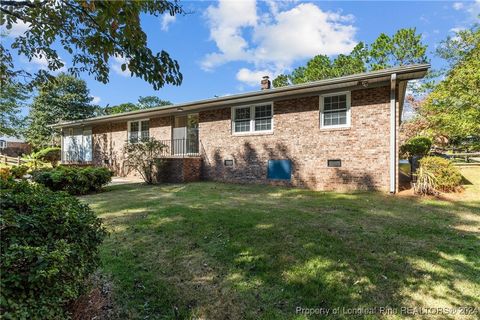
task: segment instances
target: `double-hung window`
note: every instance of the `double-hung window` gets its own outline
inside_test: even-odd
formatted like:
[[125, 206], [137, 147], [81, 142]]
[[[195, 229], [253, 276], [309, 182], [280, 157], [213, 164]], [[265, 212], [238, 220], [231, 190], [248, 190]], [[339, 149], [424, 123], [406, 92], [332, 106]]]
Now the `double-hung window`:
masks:
[[131, 143], [136, 143], [149, 138], [149, 120], [140, 120], [136, 121], [130, 121], [128, 124], [128, 141]]
[[350, 92], [343, 92], [341, 93], [329, 94], [320, 96], [320, 109], [321, 115], [320, 120], [320, 124], [322, 128], [333, 128], [350, 127]]
[[233, 133], [240, 133], [263, 132], [271, 132], [273, 127], [272, 119], [273, 115], [273, 109], [272, 104], [263, 104], [259, 105], [236, 107], [233, 110]]

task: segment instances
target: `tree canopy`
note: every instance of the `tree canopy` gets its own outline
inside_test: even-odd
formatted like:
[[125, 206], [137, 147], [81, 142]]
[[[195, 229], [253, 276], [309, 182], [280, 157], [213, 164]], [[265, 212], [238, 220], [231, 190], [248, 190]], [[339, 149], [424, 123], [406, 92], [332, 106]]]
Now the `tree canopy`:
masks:
[[[121, 69], [130, 71], [131, 75], [142, 78], [149, 83], [157, 90], [167, 84], [179, 85], [182, 81], [179, 65], [166, 51], [154, 52], [147, 46], [147, 36], [142, 29], [140, 16], [144, 14], [156, 16], [164, 14], [175, 15], [185, 13], [177, 0], [167, 1], [110, 1], [88, 0], [84, 1], [68, 0], [52, 1], [48, 0], [18, 1], [3, 0], [0, 5], [0, 24], [10, 30], [14, 24], [23, 23], [27, 28], [26, 32], [15, 38], [12, 47], [30, 60], [34, 58], [44, 58], [48, 63], [48, 68], [53, 71], [65, 66], [53, 44], [57, 44], [71, 55], [72, 66], [68, 68], [69, 72], [77, 77], [82, 72], [94, 75], [95, 79], [104, 83], [109, 82], [109, 59], [114, 58], [122, 59]], [[35, 79], [43, 79], [48, 74], [42, 70], [35, 75]], [[2, 67], [2, 77], [5, 72], [12, 72], [11, 66]], [[6, 56], [11, 56], [11, 52], [0, 44]]]
[[111, 114], [115, 114], [127, 112], [144, 109], [148, 109], [158, 107], [172, 105], [172, 102], [165, 100], [163, 100], [155, 96], [140, 96], [137, 103], [133, 103], [129, 102], [113, 106], [108, 106], [103, 109], [103, 113], [108, 115]]
[[38, 95], [34, 97], [33, 102], [30, 107], [30, 111], [28, 117], [29, 126], [25, 134], [27, 139], [33, 146], [37, 148], [46, 146], [52, 144], [52, 138], [56, 133], [54, 129], [48, 126], [63, 121], [69, 121], [88, 118], [96, 115], [98, 107], [92, 104], [92, 98], [85, 82], [70, 75], [65, 74], [61, 74], [53, 80], [41, 85], [38, 89]]
[[449, 62], [451, 68], [446, 74], [445, 79], [438, 84], [427, 97], [419, 110], [420, 116], [427, 119], [429, 129], [434, 135], [447, 137], [451, 139], [461, 137], [466, 138], [470, 136], [480, 136], [480, 25], [475, 25], [471, 29], [458, 32], [456, 36], [447, 38], [438, 49], [438, 54]]
[[28, 93], [27, 89], [17, 78], [20, 74], [7, 70], [13, 67], [12, 57], [8, 55], [2, 46], [0, 46], [0, 96], [0, 134], [10, 136], [19, 136], [21, 127], [23, 126], [23, 118], [20, 116], [22, 107], [26, 105], [26, 101], [28, 98]]
[[297, 84], [325, 79], [387, 68], [391, 67], [417, 63], [424, 63], [428, 61], [426, 54], [427, 46], [421, 42], [421, 35], [417, 34], [415, 28], [408, 29], [400, 29], [391, 37], [383, 33], [369, 46], [362, 42], [358, 43], [349, 55], [340, 54], [336, 58], [332, 59], [325, 55], [317, 55], [307, 62], [306, 66], [301, 66], [295, 69], [289, 75], [281, 74], [273, 80], [273, 86], [278, 87], [285, 86], [291, 84]]

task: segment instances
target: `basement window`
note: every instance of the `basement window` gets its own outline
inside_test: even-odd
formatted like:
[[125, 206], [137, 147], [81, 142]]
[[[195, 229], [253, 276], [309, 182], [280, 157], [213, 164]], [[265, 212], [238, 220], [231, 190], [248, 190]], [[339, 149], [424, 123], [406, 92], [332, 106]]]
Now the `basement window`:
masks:
[[228, 160], [224, 160], [224, 165], [227, 167], [232, 167], [234, 163], [233, 160], [229, 159]]
[[341, 167], [341, 160], [337, 159], [331, 159], [333, 160], [328, 160], [327, 163], [328, 167]]

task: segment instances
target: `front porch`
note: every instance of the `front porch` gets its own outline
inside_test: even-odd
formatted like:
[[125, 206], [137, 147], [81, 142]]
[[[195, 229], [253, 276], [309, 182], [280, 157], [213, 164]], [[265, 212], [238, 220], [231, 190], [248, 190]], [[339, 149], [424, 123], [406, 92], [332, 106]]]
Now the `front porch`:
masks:
[[197, 136], [192, 139], [185, 138], [179, 139], [175, 139], [159, 140], [164, 146], [160, 158], [176, 158], [201, 157], [201, 144]]

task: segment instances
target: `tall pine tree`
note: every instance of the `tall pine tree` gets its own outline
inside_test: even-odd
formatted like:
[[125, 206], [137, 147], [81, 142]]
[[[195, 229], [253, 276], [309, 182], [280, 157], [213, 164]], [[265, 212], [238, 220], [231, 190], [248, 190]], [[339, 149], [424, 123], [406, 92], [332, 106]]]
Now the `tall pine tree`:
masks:
[[53, 80], [41, 85], [38, 89], [38, 94], [33, 100], [28, 117], [29, 126], [26, 131], [26, 138], [35, 148], [39, 148], [53, 144], [58, 143], [58, 133], [50, 125], [63, 121], [69, 121], [87, 118], [95, 116], [98, 107], [91, 104], [93, 98], [91, 97], [85, 81], [66, 74], [61, 74]]

